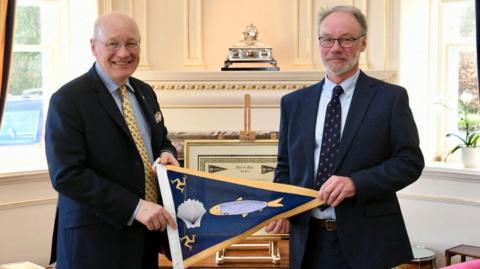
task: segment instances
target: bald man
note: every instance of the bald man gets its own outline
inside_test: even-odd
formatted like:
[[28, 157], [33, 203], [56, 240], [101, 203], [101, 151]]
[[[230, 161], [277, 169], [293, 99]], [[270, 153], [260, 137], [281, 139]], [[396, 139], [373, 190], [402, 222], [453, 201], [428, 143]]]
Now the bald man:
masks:
[[[158, 252], [169, 252], [165, 229], [168, 224], [176, 229], [175, 221], [163, 207], [157, 184], [148, 178], [155, 180], [151, 167], [155, 160], [163, 164], [178, 165], [175, 149], [167, 137], [167, 131], [155, 93], [149, 85], [132, 77], [139, 63], [141, 37], [136, 22], [130, 17], [117, 11], [97, 18], [90, 44], [96, 61], [88, 72], [64, 85], [51, 98], [47, 117], [45, 138], [47, 158], [52, 185], [59, 193], [52, 250], [52, 261], [57, 261], [57, 268], [158, 268]], [[124, 115], [134, 115], [127, 122]], [[147, 192], [145, 185], [152, 187]]]

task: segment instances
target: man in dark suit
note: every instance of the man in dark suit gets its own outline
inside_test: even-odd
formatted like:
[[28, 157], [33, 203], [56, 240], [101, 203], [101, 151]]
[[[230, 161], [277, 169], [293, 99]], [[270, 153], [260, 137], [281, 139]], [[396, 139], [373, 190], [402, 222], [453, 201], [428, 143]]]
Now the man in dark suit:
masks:
[[326, 206], [296, 216], [287, 220], [283, 219], [270, 223], [265, 230], [272, 232], [290, 233], [290, 268], [355, 269], [385, 269], [407, 262], [413, 258], [409, 240], [397, 197], [396, 192], [418, 179], [424, 166], [417, 130], [408, 102], [407, 92], [404, 88], [369, 77], [359, 69], [359, 56], [366, 49], [367, 37], [367, 24], [364, 15], [356, 7], [338, 6], [321, 13], [319, 23], [319, 41], [322, 60], [326, 69], [326, 77], [319, 83], [282, 97], [278, 155], [278, 163], [275, 173], [275, 181], [319, 190], [319, 198], [326, 202]]
[[158, 268], [158, 254], [162, 247], [167, 245], [165, 229], [168, 224], [176, 228], [175, 222], [169, 213], [163, 208], [152, 167], [154, 160], [163, 164], [178, 165], [175, 149], [167, 137], [167, 132], [155, 93], [150, 86], [131, 76], [139, 65], [140, 47], [140, 36], [137, 24], [133, 19], [117, 11], [98, 18], [95, 24], [94, 35], [90, 42], [92, 52], [97, 61], [88, 72], [61, 87], [51, 98], [46, 125], [46, 152], [52, 184], [59, 194], [57, 207], [56, 230], [57, 235], [54, 239], [52, 255], [57, 262], [57, 268], [153, 268]]

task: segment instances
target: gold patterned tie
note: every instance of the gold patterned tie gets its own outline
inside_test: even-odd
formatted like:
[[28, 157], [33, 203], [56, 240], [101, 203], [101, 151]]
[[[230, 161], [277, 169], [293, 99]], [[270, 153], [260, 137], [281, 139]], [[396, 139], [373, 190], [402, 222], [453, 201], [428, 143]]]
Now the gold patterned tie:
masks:
[[158, 195], [156, 187], [155, 179], [150, 170], [151, 165], [145, 144], [139, 130], [133, 110], [128, 97], [127, 88], [124, 84], [120, 87], [120, 91], [122, 99], [122, 105], [123, 115], [136, 145], [138, 151], [141, 157], [143, 163], [145, 176], [145, 200], [152, 202], [158, 202]]

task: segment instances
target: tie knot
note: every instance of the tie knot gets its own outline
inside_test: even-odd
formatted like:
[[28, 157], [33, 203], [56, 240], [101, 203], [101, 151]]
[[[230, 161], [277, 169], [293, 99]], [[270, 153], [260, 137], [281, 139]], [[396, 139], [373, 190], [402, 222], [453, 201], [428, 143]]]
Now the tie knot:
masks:
[[339, 85], [338, 85], [334, 87], [332, 95], [332, 98], [337, 97], [338, 97], [344, 92], [343, 88]]
[[127, 94], [127, 88], [125, 84], [122, 84], [119, 89], [121, 94], [124, 96]]

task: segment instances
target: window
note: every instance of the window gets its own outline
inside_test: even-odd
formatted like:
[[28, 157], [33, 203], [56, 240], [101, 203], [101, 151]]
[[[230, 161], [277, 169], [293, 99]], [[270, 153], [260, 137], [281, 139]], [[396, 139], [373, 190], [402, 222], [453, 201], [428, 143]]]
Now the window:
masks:
[[[439, 82], [447, 87], [444, 90], [446, 98], [440, 101], [445, 111], [446, 129], [441, 134], [454, 133], [464, 136], [466, 131], [465, 116], [466, 114], [470, 124], [470, 131], [475, 130], [480, 130], [480, 118], [479, 95], [477, 80], [477, 69], [475, 40], [476, 36], [475, 25], [475, 6], [474, 1], [447, 1], [443, 0], [440, 6], [440, 51], [443, 57], [442, 61], [442, 68], [439, 73], [439, 77], [444, 80]], [[457, 140], [446, 139], [446, 148], [449, 149], [460, 142]], [[452, 159], [452, 162], [459, 158], [457, 156]]]
[[48, 101], [51, 94], [63, 84], [84, 72], [90, 67], [94, 60], [89, 50], [89, 39], [93, 30], [93, 23], [97, 15], [97, 0], [17, 0], [15, 23], [12, 66], [10, 70], [9, 87], [0, 134], [0, 173], [46, 169], [46, 164], [43, 139], [45, 119], [48, 106]]
[[27, 145], [40, 143], [43, 132], [43, 100], [42, 79], [42, 43], [41, 26], [41, 16], [40, 6], [31, 6], [19, 5], [16, 10], [16, 22], [17, 27], [15, 32], [14, 39], [15, 48], [13, 54], [13, 60], [9, 84], [9, 93], [5, 109], [5, 113], [0, 133], [0, 146], [13, 145]]
[[[28, 145], [41, 143], [41, 139], [43, 134], [43, 99], [41, 95], [32, 97], [30, 96], [26, 97], [22, 96], [9, 96], [2, 124], [2, 128], [0, 130], [0, 146], [15, 145]], [[25, 89], [24, 93], [28, 91]]]
[[[391, 52], [393, 60], [398, 60], [398, 83], [408, 90], [411, 105], [420, 135], [420, 144], [428, 167], [442, 165], [448, 153], [459, 141], [445, 136], [449, 133], [463, 134], [465, 124], [459, 120], [463, 108], [458, 101], [463, 100], [468, 105], [469, 119], [479, 119], [478, 91], [476, 79], [475, 20], [475, 0], [432, 0], [426, 1], [410, 0], [394, 1], [393, 12], [395, 18], [394, 27], [398, 21], [398, 25], [392, 32], [393, 46]], [[448, 162], [460, 164], [460, 151], [448, 157]], [[448, 164], [446, 166], [454, 168], [457, 164]]]

